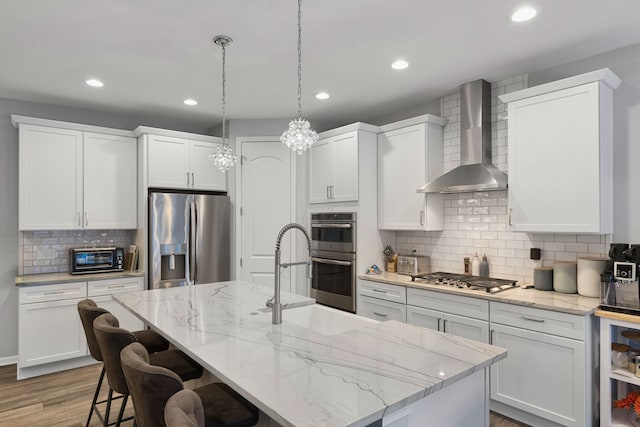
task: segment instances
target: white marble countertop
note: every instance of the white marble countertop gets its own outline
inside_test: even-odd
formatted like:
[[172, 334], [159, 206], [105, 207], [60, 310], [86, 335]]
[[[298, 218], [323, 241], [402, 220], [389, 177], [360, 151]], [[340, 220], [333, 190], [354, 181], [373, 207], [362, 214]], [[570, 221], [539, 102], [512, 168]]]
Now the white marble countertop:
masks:
[[[394, 321], [378, 322], [348, 313], [317, 305], [284, 310], [282, 325], [272, 325], [270, 311], [264, 310], [266, 299], [273, 295], [271, 288], [240, 281], [233, 281], [184, 287], [152, 290], [113, 295], [115, 299], [236, 390], [277, 422], [285, 426], [365, 426], [496, 362], [506, 356], [505, 349]], [[300, 305], [313, 304], [313, 299], [283, 293], [282, 302]], [[304, 313], [311, 313], [304, 325]]]
[[88, 281], [101, 280], [116, 279], [132, 277], [144, 277], [144, 271], [128, 271], [126, 272], [113, 272], [93, 273], [74, 275], [67, 273], [54, 273], [27, 275], [17, 276], [15, 279], [15, 283], [17, 287], [28, 286], [34, 286], [52, 284]]
[[492, 294], [470, 290], [465, 288], [461, 289], [456, 287], [432, 284], [416, 278], [416, 282], [412, 282], [410, 276], [387, 272], [383, 272], [378, 275], [372, 275], [364, 274], [359, 276], [360, 279], [410, 287], [425, 289], [454, 294], [467, 296], [500, 302], [580, 315], [592, 315], [600, 304], [600, 299], [596, 298], [581, 296], [577, 294], [565, 294], [552, 291], [542, 291], [531, 288], [527, 289], [517, 287]]

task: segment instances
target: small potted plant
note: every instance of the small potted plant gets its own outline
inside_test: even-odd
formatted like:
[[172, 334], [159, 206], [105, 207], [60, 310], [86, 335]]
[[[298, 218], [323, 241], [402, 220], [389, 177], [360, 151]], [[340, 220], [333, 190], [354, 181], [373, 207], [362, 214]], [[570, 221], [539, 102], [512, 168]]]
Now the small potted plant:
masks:
[[623, 408], [628, 410], [629, 414], [629, 419], [633, 426], [640, 427], [640, 393], [636, 391], [630, 391], [625, 398], [613, 401], [615, 408]]

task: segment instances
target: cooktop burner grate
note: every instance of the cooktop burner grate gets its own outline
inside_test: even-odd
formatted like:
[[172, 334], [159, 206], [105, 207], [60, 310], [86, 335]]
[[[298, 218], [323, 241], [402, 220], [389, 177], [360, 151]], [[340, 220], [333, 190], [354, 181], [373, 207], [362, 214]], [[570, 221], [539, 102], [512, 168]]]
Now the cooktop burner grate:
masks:
[[491, 278], [486, 278], [452, 273], [440, 272], [434, 272], [434, 273], [412, 276], [412, 281], [415, 281], [416, 278], [425, 280], [436, 285], [445, 285], [452, 286], [490, 293], [494, 293], [515, 287], [517, 282], [514, 280]]

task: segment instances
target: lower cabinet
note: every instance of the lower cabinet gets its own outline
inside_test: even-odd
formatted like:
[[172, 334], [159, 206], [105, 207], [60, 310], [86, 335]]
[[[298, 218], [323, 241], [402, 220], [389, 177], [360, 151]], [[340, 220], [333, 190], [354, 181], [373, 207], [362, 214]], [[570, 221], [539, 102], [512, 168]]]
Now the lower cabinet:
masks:
[[144, 286], [144, 282], [142, 277], [127, 278], [110, 280], [88, 281], [88, 297], [95, 301], [97, 305], [110, 311], [119, 321], [120, 327], [132, 331], [140, 330], [144, 327], [144, 323], [113, 299], [113, 294], [143, 290]]
[[491, 389], [492, 409], [533, 425], [592, 426], [594, 421], [594, 396], [596, 387], [592, 386], [594, 378], [591, 374], [593, 361], [587, 348], [593, 345], [589, 337], [591, 328], [587, 321], [588, 317], [493, 302], [491, 306], [491, 344], [508, 349], [508, 357], [491, 367]]
[[360, 296], [358, 314], [365, 317], [380, 321], [395, 320], [403, 322], [407, 322], [407, 310], [405, 304], [397, 303], [375, 298], [364, 296]]
[[60, 284], [25, 287], [19, 289], [19, 321], [18, 364], [20, 368], [49, 363], [88, 355], [85, 335], [79, 317], [76, 304], [87, 296], [86, 281]]

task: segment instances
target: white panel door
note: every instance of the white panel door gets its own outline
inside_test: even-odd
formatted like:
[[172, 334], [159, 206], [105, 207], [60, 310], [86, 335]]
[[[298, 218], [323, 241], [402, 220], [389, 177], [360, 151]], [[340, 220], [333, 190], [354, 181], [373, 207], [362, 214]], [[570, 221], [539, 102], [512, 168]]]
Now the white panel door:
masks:
[[85, 132], [84, 137], [84, 206], [83, 225], [85, 229], [132, 229], [137, 227], [137, 147], [135, 138]]
[[407, 305], [407, 323], [438, 331], [440, 331], [442, 327], [443, 313], [438, 311]]
[[331, 161], [333, 177], [330, 190], [331, 202], [352, 201], [358, 201], [358, 132], [354, 131], [347, 134], [336, 137], [332, 139]]
[[19, 230], [58, 230], [82, 228], [83, 166], [82, 160], [83, 134], [79, 131], [21, 124], [19, 128]]
[[162, 188], [175, 188], [184, 189], [189, 188], [191, 180], [189, 169], [189, 141], [184, 139], [152, 135], [148, 135], [148, 145], [149, 187]]
[[489, 343], [489, 322], [466, 317], [445, 313], [444, 314], [444, 326], [443, 331], [453, 335], [486, 343]]
[[[293, 152], [277, 139], [266, 139], [262, 140], [240, 141], [240, 150], [243, 160], [241, 167], [241, 186], [240, 205], [242, 210], [240, 235], [242, 261], [240, 279], [273, 287], [274, 281], [274, 257], [276, 237], [280, 229], [293, 220], [291, 187], [293, 178], [291, 157]], [[285, 237], [281, 246], [281, 262], [289, 262], [291, 258], [291, 236], [299, 231], [291, 230]], [[281, 286], [284, 291], [291, 291], [291, 268], [281, 270]]]
[[586, 391], [584, 382], [585, 358], [585, 347], [584, 342], [527, 330], [492, 323], [493, 337], [492, 344], [508, 349], [508, 357], [491, 367], [491, 399], [495, 400], [553, 421], [564, 426], [582, 427], [586, 425], [585, 414]]
[[191, 185], [193, 189], [216, 191], [227, 191], [226, 179], [227, 173], [221, 171], [209, 160], [209, 155], [215, 153], [220, 144], [210, 142], [190, 141], [189, 159], [189, 164], [191, 176]]

